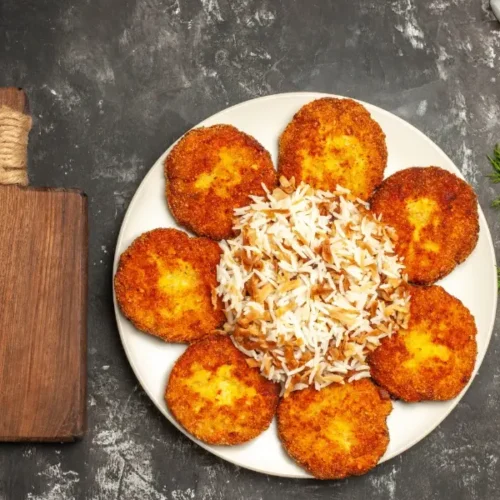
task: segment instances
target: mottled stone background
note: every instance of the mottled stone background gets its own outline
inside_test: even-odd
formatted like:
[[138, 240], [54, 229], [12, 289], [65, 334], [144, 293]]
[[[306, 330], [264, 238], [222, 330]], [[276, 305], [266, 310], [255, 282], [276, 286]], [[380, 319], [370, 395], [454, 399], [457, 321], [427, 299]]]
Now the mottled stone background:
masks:
[[443, 148], [477, 190], [495, 240], [500, 239], [500, 213], [489, 208], [490, 199], [500, 193], [484, 176], [490, 169], [484, 156], [500, 138], [500, 29], [485, 0], [339, 0], [335, 1], [249, 0], [0, 0], [0, 84], [21, 86], [28, 90], [34, 118], [30, 147], [32, 185], [79, 186], [90, 195], [89, 392], [89, 432], [83, 441], [73, 445], [0, 445], [0, 500], [111, 499], [300, 499], [500, 499], [500, 338], [495, 334], [482, 367], [469, 392], [448, 419], [423, 442], [363, 477], [337, 482], [286, 480], [257, 474], [221, 461], [192, 443], [162, 417], [138, 385], [122, 350], [115, 324], [111, 294], [112, 258], [118, 231], [128, 203], [147, 170], [172, 141], [196, 123], [227, 106], [255, 97], [274, 93], [307, 90], [330, 92], [360, 98], [389, 110], [417, 126]]

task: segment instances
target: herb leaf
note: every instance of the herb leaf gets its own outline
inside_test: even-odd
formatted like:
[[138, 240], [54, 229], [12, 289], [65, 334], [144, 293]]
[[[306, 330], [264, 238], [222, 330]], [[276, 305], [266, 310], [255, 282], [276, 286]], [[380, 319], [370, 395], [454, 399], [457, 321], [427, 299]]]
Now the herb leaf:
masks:
[[[493, 168], [493, 172], [490, 174], [488, 176], [493, 183], [500, 183], [500, 142], [495, 147], [492, 156], [486, 155]], [[496, 206], [500, 206], [500, 205], [493, 205]]]

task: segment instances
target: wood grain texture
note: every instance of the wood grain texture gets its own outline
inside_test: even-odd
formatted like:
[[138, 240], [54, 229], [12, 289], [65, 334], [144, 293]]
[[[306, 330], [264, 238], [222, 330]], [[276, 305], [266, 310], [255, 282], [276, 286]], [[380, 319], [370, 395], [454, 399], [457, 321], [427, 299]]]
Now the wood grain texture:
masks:
[[28, 99], [26, 93], [22, 89], [13, 87], [7, 87], [3, 88], [0, 88], [0, 106], [4, 105], [9, 107], [15, 111], [21, 112], [25, 114], [29, 114], [29, 104]]
[[20, 188], [15, 186], [1, 186], [0, 192], [0, 441], [71, 441], [83, 435], [86, 423], [86, 325], [87, 303], [87, 198], [77, 190]]
[[[88, 236], [87, 219], [87, 199], [80, 191], [48, 188], [22, 188], [15, 186], [0, 186], [0, 441], [71, 441], [83, 435], [86, 425], [86, 341]], [[29, 115], [28, 99], [23, 89], [12, 88], [0, 88], [0, 105]]]

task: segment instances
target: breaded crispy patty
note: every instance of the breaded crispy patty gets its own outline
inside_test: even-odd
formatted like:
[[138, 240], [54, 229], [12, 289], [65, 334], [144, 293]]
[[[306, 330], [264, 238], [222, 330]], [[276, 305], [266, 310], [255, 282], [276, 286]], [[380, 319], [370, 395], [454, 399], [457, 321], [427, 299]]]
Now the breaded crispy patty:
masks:
[[173, 367], [166, 390], [165, 397], [168, 407], [178, 422], [195, 437], [209, 444], [226, 445], [235, 445], [251, 440], [268, 428], [274, 416], [279, 396], [279, 386], [264, 378], [257, 369], [248, 367], [246, 356], [235, 347], [229, 337], [221, 335], [215, 335], [189, 346]]
[[360, 475], [375, 467], [388, 446], [389, 438], [386, 420], [392, 408], [391, 400], [367, 378], [343, 385], [333, 384], [319, 391], [311, 387], [300, 391], [296, 391], [280, 401], [277, 414], [279, 436], [288, 454], [315, 477], [322, 479], [338, 479], [353, 475]]
[[249, 195], [264, 195], [263, 182], [271, 191], [276, 184], [277, 179], [270, 155], [254, 138], [229, 125], [216, 125], [211, 127], [194, 129], [186, 134], [174, 147], [165, 162], [165, 173], [167, 181], [166, 194], [169, 206], [177, 221], [201, 236], [207, 236], [217, 240], [232, 237], [233, 210], [249, 203]]
[[301, 108], [280, 137], [279, 148], [279, 173], [288, 178], [295, 177], [297, 182], [303, 181], [318, 189], [333, 191], [338, 184], [351, 190], [354, 195], [365, 200], [369, 198], [374, 190], [382, 181], [387, 159], [385, 136], [377, 122], [372, 119], [368, 111], [360, 104], [350, 99], [323, 98], [311, 102]]
[[451, 173], [438, 167], [415, 167], [400, 171], [387, 178], [375, 193], [371, 201], [371, 207], [374, 212], [382, 215], [382, 220], [396, 229], [398, 237], [397, 248], [398, 253], [403, 256], [409, 281], [418, 284], [431, 284], [448, 274], [469, 256], [477, 243], [479, 230], [477, 199], [475, 193], [467, 183]]
[[184, 232], [174, 229], [155, 229], [138, 237], [126, 251], [121, 255], [114, 283], [117, 301], [124, 315], [139, 329], [170, 342], [191, 342], [209, 334], [224, 322], [224, 315], [221, 302], [213, 299], [216, 285], [216, 267], [220, 259], [221, 250], [218, 244], [206, 238], [189, 238]]
[[438, 286], [411, 287], [410, 322], [407, 330], [403, 330], [389, 338], [383, 339], [381, 345], [367, 358], [371, 369], [372, 378], [394, 396], [409, 402], [425, 400], [448, 400], [456, 397], [470, 379], [475, 363], [477, 351], [476, 338], [476, 326], [473, 317], [467, 308], [457, 299]]

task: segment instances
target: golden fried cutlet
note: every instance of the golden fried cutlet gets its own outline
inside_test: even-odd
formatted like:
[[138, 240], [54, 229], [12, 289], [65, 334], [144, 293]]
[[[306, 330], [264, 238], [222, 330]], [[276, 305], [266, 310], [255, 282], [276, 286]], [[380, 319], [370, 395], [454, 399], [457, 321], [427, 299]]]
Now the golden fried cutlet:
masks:
[[301, 108], [288, 125], [280, 138], [279, 147], [279, 174], [289, 178], [294, 177], [297, 182], [303, 181], [318, 189], [333, 191], [338, 184], [351, 190], [354, 195], [366, 201], [382, 180], [387, 161], [387, 151], [384, 134], [378, 123], [373, 120], [367, 110], [360, 104], [350, 99], [323, 98], [311, 102]]
[[364, 474], [376, 465], [386, 449], [389, 442], [388, 430], [386, 420], [392, 408], [391, 400], [367, 378], [344, 385], [332, 384], [318, 391], [312, 387], [299, 391], [292, 392], [289, 396], [281, 400], [277, 411], [279, 436], [283, 445], [290, 456], [313, 475], [321, 479], [340, 479], [348, 476]]
[[166, 194], [169, 207], [177, 221], [201, 236], [207, 236], [217, 240], [232, 237], [233, 213], [234, 209], [250, 203], [249, 195], [264, 195], [263, 183], [272, 191], [278, 180], [269, 153], [252, 137], [229, 125], [217, 125], [211, 127], [194, 129], [186, 134], [174, 147], [165, 162], [165, 173], [167, 181]]
[[476, 338], [476, 326], [473, 317], [467, 308], [457, 299], [438, 286], [411, 287], [410, 318], [408, 329], [403, 330], [389, 338], [383, 339], [381, 344], [368, 358], [372, 377], [375, 381], [397, 398], [410, 402], [425, 400], [448, 400], [457, 396], [470, 379], [475, 363], [477, 351]]
[[438, 167], [412, 167], [398, 172], [387, 178], [375, 193], [371, 201], [371, 207], [374, 212], [381, 215], [384, 222], [395, 228], [398, 236], [397, 251], [403, 257], [409, 281], [418, 284], [431, 284], [448, 274], [469, 256], [477, 243], [479, 230], [477, 199], [475, 193], [467, 183], [451, 173]]
[[182, 356], [178, 359], [170, 375], [165, 395], [166, 402], [173, 415], [182, 426], [195, 437], [209, 444], [226, 445], [235, 445], [251, 440], [268, 428], [274, 416], [279, 396], [279, 385], [264, 378], [257, 369], [248, 367], [246, 356], [235, 347], [229, 337], [222, 335], [215, 335], [189, 346]]
[[117, 301], [123, 313], [138, 329], [159, 337], [168, 342], [190, 342], [210, 334], [225, 321], [220, 301], [215, 301], [213, 295], [217, 286], [216, 275], [216, 267], [220, 259], [221, 250], [218, 244], [206, 238], [189, 238], [184, 232], [174, 229], [155, 229], [138, 237], [126, 251], [121, 255], [114, 283]]

